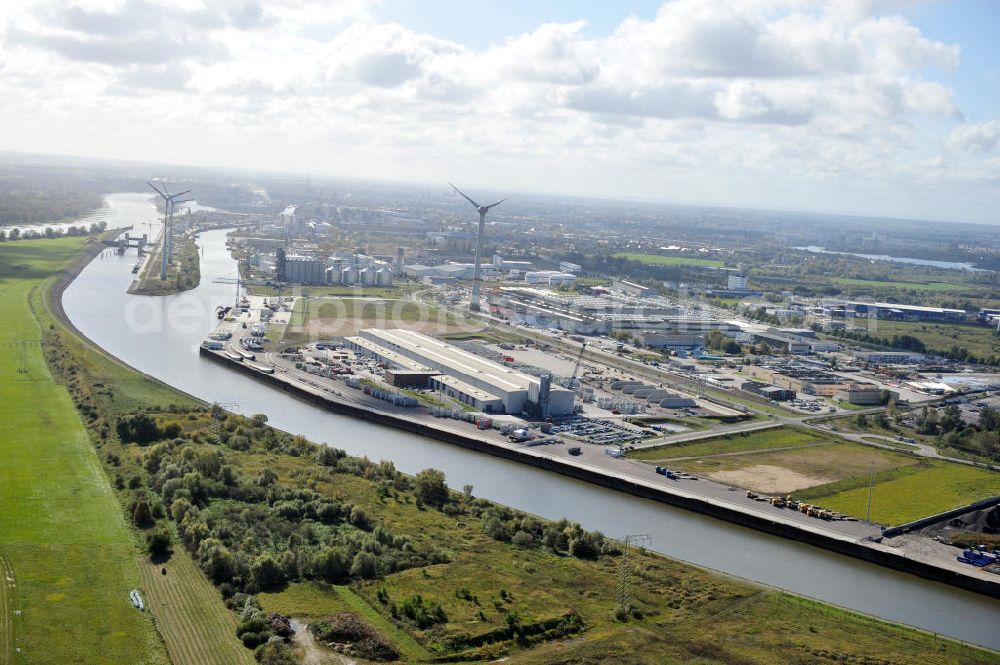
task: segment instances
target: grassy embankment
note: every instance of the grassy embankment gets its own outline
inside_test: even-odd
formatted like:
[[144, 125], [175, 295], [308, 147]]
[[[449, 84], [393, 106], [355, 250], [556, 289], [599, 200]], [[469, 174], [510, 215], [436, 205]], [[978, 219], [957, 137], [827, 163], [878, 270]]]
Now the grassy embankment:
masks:
[[[27, 374], [18, 372], [21, 363], [20, 340], [40, 340], [44, 333], [30, 306], [41, 302], [40, 291], [79, 257], [87, 240], [81, 237], [0, 244], [0, 320], [4, 320], [0, 358], [0, 513], [0, 544], [16, 581], [16, 598], [10, 599], [22, 613], [15, 621], [17, 645], [23, 649], [24, 663], [167, 663], [167, 655], [148, 614], [137, 612], [129, 603], [128, 591], [139, 586], [135, 544], [67, 389], [53, 380], [37, 342], [26, 345]], [[0, 651], [9, 657], [14, 643], [0, 644]]]
[[[31, 515], [24, 525], [44, 523], [56, 514], [76, 528], [63, 530], [67, 537], [82, 541], [58, 554], [56, 562], [41, 561], [55, 570], [47, 581], [56, 588], [38, 591], [53, 607], [24, 621], [26, 634], [30, 624], [51, 660], [37, 655], [27, 662], [146, 663], [249, 665], [253, 662], [234, 636], [235, 619], [212, 586], [183, 553], [178, 553], [166, 566], [169, 575], [161, 575], [142, 550], [142, 534], [123, 519], [124, 495], [112, 490], [107, 477], [115, 477], [112, 458], [95, 456], [93, 444], [84, 427], [88, 424], [92, 433], [118, 415], [153, 408], [191, 408], [195, 403], [186, 396], [128, 368], [73, 335], [53, 313], [48, 295], [55, 276], [80, 255], [80, 245], [68, 248], [65, 254], [49, 240], [31, 248], [35, 261], [49, 264], [52, 277], [35, 274], [30, 293], [30, 308], [42, 328], [34, 337], [44, 339], [47, 358], [57, 368], [69, 357], [75, 368], [68, 383], [72, 394], [86, 394], [97, 408], [85, 412], [81, 421], [65, 388], [46, 372], [46, 383], [60, 396], [58, 413], [77, 422], [76, 433], [56, 446], [36, 447], [34, 457], [22, 458], [21, 468], [47, 474], [38, 486], [44, 493], [65, 496], [64, 505], [25, 506], [20, 516]], [[141, 590], [151, 615], [133, 610], [126, 594], [135, 587]], [[86, 542], [104, 530], [110, 542], [96, 551], [86, 547]], [[0, 246], [0, 258], [15, 260], [15, 255], [5, 253], [10, 246]], [[56, 461], [74, 473], [54, 473]], [[37, 366], [45, 370], [44, 361], [39, 354]], [[37, 438], [50, 438], [60, 433], [50, 432]]]
[[663, 446], [629, 453], [634, 458], [712, 477], [756, 490], [768, 491], [757, 484], [763, 477], [770, 483], [776, 469], [778, 477], [785, 471], [792, 485], [788, 489], [794, 496], [846, 514], [862, 517], [866, 515], [868, 478], [874, 473], [872, 520], [885, 524], [900, 524], [1000, 494], [1000, 473], [953, 463], [923, 459], [910, 455], [847, 442], [822, 433], [791, 428], [779, 428], [743, 435], [733, 435], [694, 442]]
[[611, 255], [616, 258], [621, 258], [650, 265], [669, 266], [690, 266], [720, 268], [725, 267], [725, 262], [718, 260], [679, 256], [666, 256], [660, 255], [625, 252], [619, 252]]
[[[325, 614], [328, 608], [350, 608], [376, 625], [411, 662], [433, 655], [471, 649], [479, 657], [510, 653], [512, 662], [686, 662], [725, 663], [850, 662], [889, 656], [898, 663], [1000, 663], [998, 656], [921, 633], [722, 577], [661, 557], [639, 552], [633, 559], [633, 604], [638, 612], [624, 623], [613, 618], [619, 557], [603, 555], [591, 561], [552, 552], [536, 544], [521, 547], [486, 534], [488, 517], [420, 507], [407, 492], [388, 491], [379, 482], [343, 472], [318, 473], [312, 458], [273, 450], [245, 451], [204, 443], [197, 445], [248, 475], [274, 470], [281, 486], [309, 487], [367, 510], [371, 524], [384, 526], [411, 539], [417, 552], [429, 546], [449, 552], [449, 562], [404, 570], [375, 581], [354, 581], [348, 589], [298, 581], [260, 600], [265, 607], [305, 616]], [[221, 615], [219, 596], [175, 553], [165, 577], [144, 566], [150, 603], [175, 662], [239, 662], [220, 658], [198, 661], [198, 654], [222, 654], [235, 639]], [[143, 409], [163, 415], [170, 404], [189, 406], [185, 398], [111, 361], [57, 329], [61, 344], [52, 348], [52, 360], [65, 369], [73, 391], [86, 397], [95, 429], [109, 416]], [[104, 607], [74, 607], [70, 614], [55, 617], [49, 609], [43, 629], [51, 659], [37, 662], [163, 662], [163, 651], [144, 657], [142, 635], [149, 635], [150, 623], [131, 608], [119, 615]], [[112, 553], [101, 551], [84, 562], [60, 558], [59, 574], [72, 580], [82, 566], [90, 576], [88, 588], [116, 600], [133, 582], [135, 549], [76, 415], [77, 436], [72, 438], [77, 464], [70, 465], [74, 473], [90, 468], [91, 490], [100, 489], [80, 516], [80, 502], [61, 506], [67, 529], [84, 522], [96, 505], [104, 504], [97, 531], [113, 527], [120, 566], [131, 567], [130, 582], [122, 586]], [[101, 459], [125, 489], [141, 471], [144, 446], [117, 444], [113, 434], [101, 442]], [[415, 595], [440, 603], [448, 619], [424, 629], [391, 617], [388, 605], [379, 598], [408, 599]], [[568, 614], [580, 617], [584, 631], [578, 638], [537, 642], [523, 629]], [[112, 654], [93, 634], [116, 633], [137, 620], [141, 630], [120, 641], [131, 652]], [[177, 595], [158, 587], [195, 581], [184, 597], [195, 606], [181, 609]], [[33, 524], [46, 521], [50, 505], [39, 505], [28, 511]], [[195, 415], [183, 437], [205, 427], [204, 416]], [[59, 413], [74, 413], [66, 391], [54, 385], [64, 404]], [[19, 593], [37, 595], [30, 583], [22, 582]], [[65, 477], [52, 491], [73, 490]], [[36, 453], [27, 464], [46, 464]], [[156, 611], [162, 601], [175, 611]], [[202, 646], [186, 653], [178, 645]], [[34, 365], [45, 372], [39, 356]], [[30, 561], [22, 570], [31, 573]], [[485, 640], [484, 646], [467, 646]]]

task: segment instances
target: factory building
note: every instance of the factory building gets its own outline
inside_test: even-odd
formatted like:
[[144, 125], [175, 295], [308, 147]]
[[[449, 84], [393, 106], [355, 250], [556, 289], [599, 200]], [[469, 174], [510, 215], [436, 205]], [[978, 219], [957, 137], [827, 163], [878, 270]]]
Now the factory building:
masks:
[[582, 266], [568, 261], [561, 261], [559, 265], [559, 271], [565, 273], [572, 273], [574, 274], [579, 272], [582, 270]]
[[[874, 384], [868, 383], [852, 383], [840, 389], [835, 392], [835, 398], [841, 401], [854, 405], [879, 405], [883, 404], [883, 390]], [[894, 397], [898, 398], [898, 393], [887, 391], [890, 399]]]
[[705, 343], [704, 335], [695, 333], [666, 333], [645, 331], [641, 333], [637, 336], [637, 340], [643, 347], [674, 350], [691, 350], [704, 347]]
[[617, 331], [656, 331], [681, 334], [700, 334], [717, 329], [734, 334], [740, 329], [735, 324], [688, 316], [686, 308], [664, 301], [647, 300], [639, 301], [616, 297], [568, 295], [530, 287], [503, 287], [489, 297], [490, 314], [510, 320], [538, 327], [556, 328], [577, 334], [606, 334]]
[[570, 273], [564, 273], [556, 271], [532, 271], [524, 273], [524, 280], [527, 284], [531, 284], [535, 285], [542, 284], [553, 286], [574, 285], [576, 280], [576, 276]]
[[836, 391], [844, 387], [848, 383], [853, 383], [840, 376], [811, 367], [801, 363], [776, 363], [765, 365], [744, 365], [743, 372], [753, 377], [780, 388], [784, 388], [795, 392], [826, 397], [833, 397]]
[[852, 302], [833, 302], [827, 308], [830, 315], [842, 315], [848, 318], [873, 318], [899, 320], [926, 321], [943, 321], [962, 322], [966, 320], [967, 314], [966, 310], [919, 306], [895, 303], [886, 303]]
[[795, 354], [809, 354], [812, 350], [810, 341], [796, 336], [786, 334], [772, 330], [762, 332], [754, 332], [754, 341], [759, 344], [764, 343], [773, 349], [777, 349], [784, 353]]
[[772, 385], [756, 381], [749, 381], [741, 384], [740, 389], [744, 391], [753, 393], [774, 401], [788, 401], [796, 399], [796, 392], [793, 390]]
[[[446, 263], [441, 265], [431, 266], [420, 264], [410, 264], [403, 267], [403, 273], [410, 277], [420, 280], [472, 280], [474, 275], [474, 263]], [[492, 263], [484, 263], [481, 267], [481, 274], [484, 278], [497, 276], [497, 272]]]
[[864, 352], [855, 352], [853, 356], [854, 362], [869, 365], [911, 365], [923, 363], [926, 357], [920, 353], [906, 352], [890, 352], [866, 351]]
[[731, 291], [742, 291], [747, 289], [747, 276], [742, 274], [730, 274], [728, 277], [727, 288]]
[[529, 261], [506, 260], [499, 254], [494, 254], [492, 262], [497, 271], [501, 273], [516, 270], [521, 272], [525, 272], [533, 270], [533, 264]]
[[631, 296], [641, 298], [650, 296], [655, 294], [654, 289], [643, 285], [623, 280], [613, 280], [613, 288], [616, 290]]
[[519, 414], [525, 411], [539, 415], [566, 416], [574, 413], [574, 392], [551, 384], [548, 376], [536, 377], [515, 371], [510, 368], [426, 335], [412, 331], [397, 329], [388, 330], [366, 329], [357, 337], [345, 338], [351, 348], [372, 356], [383, 362], [414, 371], [427, 368], [441, 373], [431, 378], [431, 384], [449, 395], [489, 413]]

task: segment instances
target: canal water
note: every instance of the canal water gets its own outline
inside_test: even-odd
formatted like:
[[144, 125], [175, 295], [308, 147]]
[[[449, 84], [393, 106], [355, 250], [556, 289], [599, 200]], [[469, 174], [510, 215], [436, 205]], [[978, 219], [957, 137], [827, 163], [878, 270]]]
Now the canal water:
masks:
[[[216, 323], [215, 307], [235, 301], [235, 286], [212, 281], [235, 274], [235, 264], [225, 248], [225, 231], [202, 233], [201, 285], [192, 291], [167, 297], [132, 296], [125, 292], [131, 280], [132, 253], [92, 261], [65, 291], [62, 302], [71, 321], [91, 340], [126, 363], [181, 390], [208, 401], [236, 403], [241, 414], [265, 413], [273, 426], [376, 460], [389, 459], [403, 472], [412, 473], [431, 466], [442, 470], [453, 488], [472, 483], [476, 495], [549, 518], [568, 518], [617, 538], [631, 532], [650, 534], [652, 550], [695, 564], [887, 619], [1000, 650], [1000, 602], [984, 597], [693, 513], [386, 427], [328, 412], [199, 357], [198, 346]], [[135, 205], [145, 195], [111, 196], [109, 203], [119, 216], [135, 215], [135, 222], [155, 217], [151, 202]]]

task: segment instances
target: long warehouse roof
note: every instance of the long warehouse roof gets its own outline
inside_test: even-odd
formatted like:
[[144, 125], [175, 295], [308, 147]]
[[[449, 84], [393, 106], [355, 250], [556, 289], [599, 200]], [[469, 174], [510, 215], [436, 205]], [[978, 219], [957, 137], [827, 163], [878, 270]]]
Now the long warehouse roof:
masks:
[[359, 346], [376, 355], [378, 355], [410, 371], [425, 372], [429, 372], [433, 370], [403, 355], [382, 346], [372, 341], [359, 336], [349, 336], [344, 339]]
[[423, 334], [403, 329], [381, 330], [367, 328], [364, 332], [384, 342], [394, 344], [426, 358], [429, 362], [436, 362], [457, 372], [476, 377], [485, 382], [509, 392], [528, 389], [530, 384], [537, 382], [537, 379]]
[[448, 375], [440, 374], [432, 377], [432, 380], [451, 387], [462, 393], [476, 398], [482, 401], [490, 401], [501, 400], [501, 398], [488, 392], [475, 387], [455, 377]]

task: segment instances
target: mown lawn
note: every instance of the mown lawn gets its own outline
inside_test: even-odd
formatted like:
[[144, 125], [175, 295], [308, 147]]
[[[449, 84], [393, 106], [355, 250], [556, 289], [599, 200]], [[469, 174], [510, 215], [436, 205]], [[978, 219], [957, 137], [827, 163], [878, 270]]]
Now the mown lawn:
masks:
[[80, 238], [0, 243], [0, 320], [4, 320], [0, 345], [0, 541], [14, 571], [22, 614], [24, 662], [63, 664], [168, 663], [168, 659], [149, 614], [136, 611], [129, 602], [128, 591], [139, 586], [135, 547], [118, 504], [68, 392], [52, 378], [37, 342], [26, 346], [28, 374], [18, 373], [20, 362], [19, 340], [40, 340], [43, 332], [30, 307], [32, 296], [79, 255], [86, 241]]
[[839, 440], [832, 437], [808, 430], [786, 427], [779, 427], [745, 434], [733, 434], [687, 443], [670, 444], [662, 446], [629, 452], [627, 457], [648, 461], [658, 461], [684, 457], [702, 456], [756, 450], [762, 450], [806, 445]]
[[176, 545], [174, 554], [164, 563], [153, 563], [146, 556], [139, 559], [138, 563], [149, 610], [153, 613], [170, 655], [172, 665], [202, 665], [208, 663], [220, 665], [253, 665], [255, 661], [250, 650], [243, 647], [236, 638], [237, 621], [235, 613], [229, 610], [221, 601], [218, 590], [208, 581], [182, 546]]
[[[918, 464], [883, 475], [876, 475], [872, 491], [872, 519], [881, 524], [898, 525], [1000, 494], [1000, 473], [974, 467], [934, 460], [924, 460]], [[865, 517], [868, 497], [868, 476], [864, 475], [851, 481], [816, 487], [797, 495], [836, 511], [860, 517]]]
[[725, 266], [725, 262], [718, 260], [692, 257], [672, 256], [666, 256], [651, 254], [624, 252], [619, 252], [612, 255], [612, 256], [651, 265], [672, 266], [691, 266], [721, 268]]

